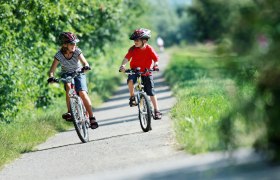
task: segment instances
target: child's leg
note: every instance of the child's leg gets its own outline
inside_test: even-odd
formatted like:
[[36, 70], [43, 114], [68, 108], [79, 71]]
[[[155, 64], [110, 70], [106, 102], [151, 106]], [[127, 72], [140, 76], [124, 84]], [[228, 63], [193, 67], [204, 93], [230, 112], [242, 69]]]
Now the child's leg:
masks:
[[70, 88], [70, 84], [65, 84], [65, 89], [66, 95], [65, 93], [66, 97], [65, 100], [66, 98], [67, 112], [62, 115], [62, 118], [66, 120], [67, 120], [67, 121], [72, 119], [70, 112], [70, 99], [68, 95]]
[[133, 80], [128, 80], [128, 87], [130, 95], [129, 102], [130, 107], [132, 107], [137, 105], [136, 102], [134, 95], [134, 84]]
[[159, 110], [158, 105], [157, 98], [154, 94], [154, 96], [150, 96], [150, 98], [154, 107], [154, 111], [155, 119], [158, 120], [162, 118], [162, 114]]
[[128, 87], [129, 89], [130, 97], [134, 96], [134, 85], [133, 80], [128, 80]]
[[86, 91], [79, 91], [79, 95], [83, 101], [85, 107], [89, 115], [89, 117], [93, 117], [92, 106], [92, 105], [91, 101]]
[[154, 108], [155, 118], [156, 119], [161, 119], [162, 114], [161, 114], [159, 110], [157, 98], [155, 94], [154, 85], [153, 77], [151, 76], [147, 76], [149, 77], [142, 77], [142, 81], [144, 85], [144, 90], [150, 98], [152, 102]]
[[155, 111], [159, 111], [157, 99], [158, 98], [154, 95], [155, 96], [150, 96], [150, 98], [151, 100]]
[[144, 86], [144, 90], [150, 98], [151, 100], [155, 111], [159, 111], [159, 109], [156, 95], [155, 94], [154, 85], [153, 76], [144, 76], [143, 78], [142, 76], [142, 81]]
[[65, 90], [66, 94], [66, 101], [67, 109], [68, 111], [66, 112], [70, 113], [70, 99], [68, 93], [69, 95], [69, 92], [71, 84], [65, 84], [65, 86], [66, 92]]
[[98, 128], [99, 125], [98, 124], [95, 117], [93, 115], [92, 106], [91, 101], [86, 91], [79, 91], [79, 95], [83, 101], [85, 107], [88, 113], [90, 122], [90, 126], [93, 130], [94, 129]]
[[74, 79], [75, 81], [75, 88], [79, 95], [83, 101], [85, 107], [87, 111], [90, 118], [93, 117], [92, 106], [92, 104], [87, 92], [88, 92], [88, 90], [86, 80], [86, 76], [83, 74], [82, 74], [78, 76]]

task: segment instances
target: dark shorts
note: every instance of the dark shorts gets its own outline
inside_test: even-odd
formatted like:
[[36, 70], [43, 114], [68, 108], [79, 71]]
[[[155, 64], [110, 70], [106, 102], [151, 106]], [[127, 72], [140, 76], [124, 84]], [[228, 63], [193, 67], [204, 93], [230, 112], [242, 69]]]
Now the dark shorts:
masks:
[[[141, 76], [142, 80], [142, 84], [144, 85], [144, 90], [147, 94], [149, 96], [154, 96], [155, 94], [154, 85], [153, 76], [151, 75], [149, 76]], [[133, 82], [133, 84], [135, 84], [137, 80], [137, 75], [133, 74], [132, 75], [128, 75], [127, 83], [130, 80], [134, 81]]]
[[[84, 74], [79, 74], [81, 75], [76, 76], [72, 82], [75, 86], [75, 88], [76, 92], [83, 91], [89, 92], [88, 91], [86, 80], [86, 75]], [[60, 76], [64, 78], [68, 76], [67, 74], [63, 74], [64, 75]]]

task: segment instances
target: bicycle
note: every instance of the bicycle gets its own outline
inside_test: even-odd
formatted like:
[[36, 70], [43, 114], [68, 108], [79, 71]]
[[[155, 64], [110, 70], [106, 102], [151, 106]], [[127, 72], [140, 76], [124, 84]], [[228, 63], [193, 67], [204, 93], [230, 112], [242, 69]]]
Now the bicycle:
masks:
[[130, 74], [136, 74], [137, 76], [137, 82], [134, 86], [135, 92], [134, 90], [134, 94], [137, 106], [138, 106], [138, 116], [140, 121], [140, 125], [143, 131], [146, 132], [152, 130], [151, 123], [151, 118], [155, 119], [154, 113], [149, 99], [145, 91], [144, 90], [144, 85], [142, 84], [142, 80], [141, 75], [149, 72], [153, 72], [155, 70], [148, 70], [147, 68], [145, 72], [140, 72], [140, 68], [135, 68], [137, 69], [129, 69], [125, 70], [125, 74], [129, 75]]
[[57, 83], [61, 81], [64, 83], [71, 83], [70, 89], [68, 94], [70, 98], [70, 112], [72, 117], [72, 121], [74, 125], [76, 131], [79, 138], [83, 143], [87, 143], [89, 140], [89, 134], [88, 129], [90, 125], [88, 113], [87, 112], [83, 102], [81, 98], [77, 93], [75, 89], [75, 85], [73, 83], [74, 78], [80, 74], [84, 73], [84, 71], [82, 70], [78, 70], [72, 73], [67, 73], [68, 76], [66, 78], [62, 78], [56, 79], [53, 81]]

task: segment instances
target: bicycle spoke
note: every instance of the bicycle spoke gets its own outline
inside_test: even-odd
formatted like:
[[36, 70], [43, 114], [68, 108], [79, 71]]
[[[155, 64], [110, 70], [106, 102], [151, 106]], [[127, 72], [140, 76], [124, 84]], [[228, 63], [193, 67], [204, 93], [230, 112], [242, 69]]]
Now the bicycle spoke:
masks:
[[84, 104], [80, 104], [82, 103], [82, 100], [81, 99], [77, 99], [71, 98], [70, 101], [71, 113], [72, 111], [74, 121], [73, 121], [75, 128], [76, 131], [78, 135], [82, 142], [88, 142], [89, 139], [88, 134], [88, 127], [90, 126], [87, 126], [85, 120], [86, 122], [86, 117], [83, 115], [80, 114], [85, 114], [84, 112], [84, 108], [80, 107]]
[[140, 96], [139, 111], [139, 118], [141, 127], [144, 132], [146, 132], [150, 130], [151, 124], [151, 117], [149, 104], [147, 96], [145, 94], [141, 94]]

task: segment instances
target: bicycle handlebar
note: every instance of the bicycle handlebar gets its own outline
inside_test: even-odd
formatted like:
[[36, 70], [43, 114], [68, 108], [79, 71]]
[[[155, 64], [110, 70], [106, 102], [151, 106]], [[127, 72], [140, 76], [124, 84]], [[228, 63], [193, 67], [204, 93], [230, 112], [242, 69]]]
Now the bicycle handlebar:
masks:
[[[149, 72], [152, 72], [157, 71], [159, 70], [149, 69], [146, 68], [144, 72], [140, 72], [140, 68], [135, 68], [137, 69], [127, 69], [125, 70], [125, 74], [145, 74]], [[121, 72], [121, 70], [118, 71]]]
[[59, 81], [61, 81], [67, 83], [71, 83], [72, 79], [73, 79], [80, 74], [84, 73], [86, 69], [87, 70], [91, 70], [91, 68], [89, 67], [82, 67], [84, 68], [80, 68], [73, 72], [69, 73], [66, 74], [70, 74], [65, 78], [59, 78], [59, 79], [52, 77], [54, 78], [49, 81], [48, 79], [48, 83], [54, 82], [55, 83], [59, 83]]
[[66, 73], [69, 74], [66, 78], [60, 78], [59, 80], [66, 83], [71, 83], [72, 82], [72, 78], [73, 79], [80, 74], [83, 74], [85, 70], [83, 68], [79, 69], [71, 73]]

